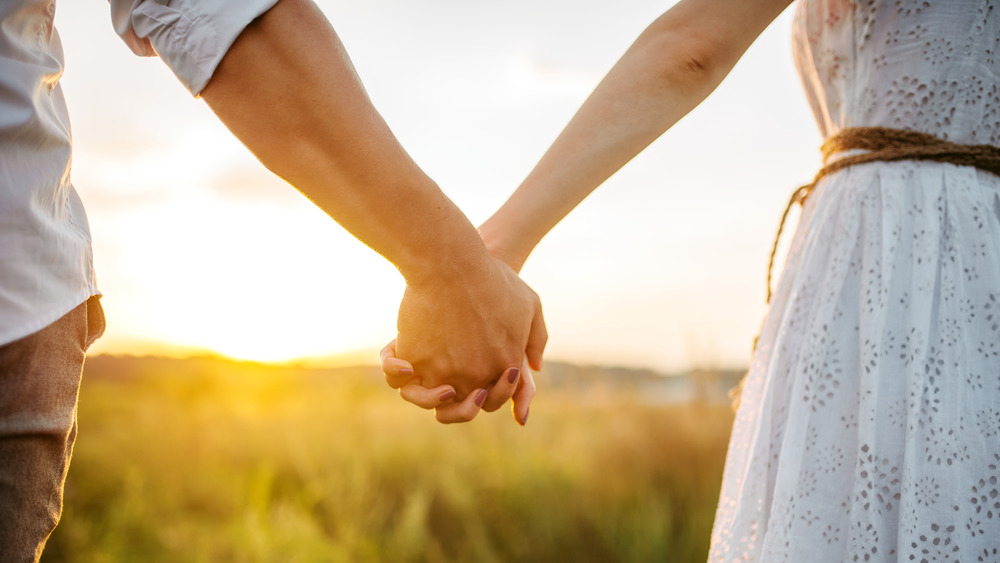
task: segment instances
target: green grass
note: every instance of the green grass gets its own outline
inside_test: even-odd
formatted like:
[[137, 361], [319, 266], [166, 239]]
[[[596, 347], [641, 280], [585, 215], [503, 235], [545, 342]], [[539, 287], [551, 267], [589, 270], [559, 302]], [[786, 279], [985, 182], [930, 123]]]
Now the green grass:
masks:
[[516, 427], [507, 411], [480, 415], [471, 425], [441, 426], [427, 412], [403, 403], [370, 367], [327, 371], [264, 366], [208, 359], [186, 360], [96, 358], [88, 361], [80, 402], [80, 432], [67, 484], [63, 519], [50, 540], [42, 561], [121, 562], [206, 561], [286, 562], [699, 561], [705, 561], [731, 417], [726, 406], [646, 406], [627, 396], [598, 396], [569, 389], [547, 390], [542, 373], [528, 426]]

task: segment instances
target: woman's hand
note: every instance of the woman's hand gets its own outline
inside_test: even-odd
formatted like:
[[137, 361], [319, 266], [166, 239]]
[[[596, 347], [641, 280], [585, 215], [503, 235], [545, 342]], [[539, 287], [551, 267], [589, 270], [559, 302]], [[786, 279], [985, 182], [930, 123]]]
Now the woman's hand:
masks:
[[420, 375], [414, 373], [412, 365], [396, 356], [396, 341], [394, 340], [381, 350], [381, 366], [388, 385], [399, 390], [403, 399], [422, 408], [435, 410], [437, 421], [444, 423], [469, 422], [482, 410], [492, 412], [500, 408], [509, 399], [513, 399], [512, 410], [515, 421], [523, 426], [527, 421], [531, 401], [535, 393], [536, 387], [526, 358], [520, 368], [508, 368], [496, 382], [485, 389], [474, 390], [464, 400], [458, 401], [454, 388], [449, 385], [441, 385], [434, 387], [423, 387]]

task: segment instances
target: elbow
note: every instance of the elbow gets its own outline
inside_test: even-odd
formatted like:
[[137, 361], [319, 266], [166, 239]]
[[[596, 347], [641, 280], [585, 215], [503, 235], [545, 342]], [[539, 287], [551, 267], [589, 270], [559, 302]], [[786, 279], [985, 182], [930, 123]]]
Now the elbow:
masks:
[[680, 84], [696, 87], [711, 84], [716, 85], [728, 71], [720, 57], [718, 51], [710, 41], [688, 36], [679, 37], [675, 34], [665, 34], [650, 43], [649, 49], [659, 61], [659, 75], [662, 80], [675, 84]]
[[676, 25], [668, 19], [661, 18], [652, 24], [640, 38], [636, 46], [643, 50], [649, 60], [656, 61], [657, 73], [661, 79], [675, 85], [679, 83], [693, 87], [714, 86], [728, 73], [735, 61], [731, 60], [725, 38], [708, 30], [699, 29], [697, 25]]
[[688, 51], [680, 54], [674, 66], [679, 67], [680, 72], [694, 76], [704, 76], [711, 75], [714, 64], [714, 59], [707, 51], [695, 49], [689, 49]]

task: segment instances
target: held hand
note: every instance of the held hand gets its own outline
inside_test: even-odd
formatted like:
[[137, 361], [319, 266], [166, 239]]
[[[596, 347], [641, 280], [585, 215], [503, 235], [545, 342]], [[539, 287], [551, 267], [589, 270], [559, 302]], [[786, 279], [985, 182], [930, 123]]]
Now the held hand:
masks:
[[512, 368], [503, 373], [495, 385], [487, 390], [477, 390], [461, 402], [456, 402], [454, 389], [448, 384], [432, 388], [423, 387], [419, 376], [415, 375], [410, 363], [396, 357], [395, 347], [396, 341], [394, 340], [381, 350], [381, 365], [388, 385], [395, 389], [399, 389], [401, 397], [411, 403], [426, 409], [435, 409], [437, 421], [444, 423], [465, 422], [472, 420], [481, 409], [491, 412], [500, 408], [510, 397], [513, 401], [512, 412], [516, 422], [523, 426], [527, 420], [530, 404], [536, 389], [531, 370], [525, 360], [519, 370]]
[[[507, 266], [498, 260], [489, 258], [477, 266], [436, 279], [431, 283], [408, 286], [400, 306], [395, 356], [407, 360], [414, 374], [419, 375], [424, 386], [431, 390], [448, 384], [455, 390], [457, 400], [464, 401], [474, 390], [489, 389], [495, 384], [503, 388], [504, 384], [498, 380], [512, 368], [519, 370], [526, 355], [529, 365], [539, 369], [547, 336], [538, 296]], [[497, 408], [506, 401], [509, 394], [496, 404], [492, 399], [488, 407]]]

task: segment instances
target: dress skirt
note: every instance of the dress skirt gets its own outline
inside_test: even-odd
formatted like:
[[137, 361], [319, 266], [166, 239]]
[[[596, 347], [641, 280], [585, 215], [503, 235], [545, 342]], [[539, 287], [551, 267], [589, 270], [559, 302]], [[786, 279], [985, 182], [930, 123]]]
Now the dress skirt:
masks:
[[710, 561], [818, 562], [865, 561], [885, 562], [1000, 561], [1000, 177], [971, 168], [939, 163], [909, 162], [857, 164], [821, 180], [806, 203], [748, 374], [732, 433], [710, 551]]

